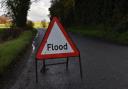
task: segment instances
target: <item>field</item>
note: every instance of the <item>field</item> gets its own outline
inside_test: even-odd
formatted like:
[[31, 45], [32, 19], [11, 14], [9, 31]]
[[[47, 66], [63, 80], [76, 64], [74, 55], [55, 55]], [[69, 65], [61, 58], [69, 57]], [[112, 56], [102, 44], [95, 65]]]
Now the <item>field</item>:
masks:
[[10, 28], [10, 24], [0, 24], [0, 29], [3, 28]]
[[[46, 29], [47, 28], [49, 24], [48, 22], [42, 24], [41, 22], [33, 22], [34, 24], [34, 28], [44, 28], [43, 26], [44, 24]], [[0, 24], [0, 29], [3, 28], [10, 28], [10, 24]]]
[[[44, 28], [42, 23], [40, 22], [34, 22], [34, 28]], [[47, 23], [46, 21], [45, 28], [47, 28], [49, 24], [48, 21]]]

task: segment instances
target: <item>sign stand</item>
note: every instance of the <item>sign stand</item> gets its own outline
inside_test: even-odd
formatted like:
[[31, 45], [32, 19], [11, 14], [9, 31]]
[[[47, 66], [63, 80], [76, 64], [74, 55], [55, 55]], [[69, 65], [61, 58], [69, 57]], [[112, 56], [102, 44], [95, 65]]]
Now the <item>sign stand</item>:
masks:
[[79, 54], [79, 62], [80, 72], [81, 78], [81, 80], [83, 76], [82, 73], [82, 67], [81, 60], [81, 56]]
[[[68, 71], [69, 63], [69, 57], [77, 57], [79, 58], [79, 62], [80, 74], [82, 80], [82, 68], [81, 59], [80, 52], [75, 45], [67, 33], [64, 29], [62, 25], [60, 24], [59, 20], [55, 17], [54, 17], [50, 24], [48, 28], [40, 45], [36, 54], [35, 63], [35, 67], [36, 79], [36, 83], [38, 83], [38, 67], [37, 63], [38, 65], [38, 60], [42, 60], [43, 62], [43, 66], [40, 71], [44, 73], [46, 72], [46, 66], [56, 65], [61, 64], [65, 64], [66, 70], [67, 71]], [[51, 64], [46, 64], [46, 60], [49, 59], [54, 59], [57, 58], [66, 58], [66, 62], [55, 63]]]
[[36, 83], [38, 83], [38, 75], [37, 64], [37, 59], [35, 59], [35, 69], [36, 79]]
[[67, 72], [68, 71], [68, 67], [69, 59], [67, 56], [66, 68]]
[[[45, 63], [45, 59], [43, 59], [43, 67], [41, 68], [41, 72], [45, 73], [46, 71], [46, 66], [49, 66], [61, 64], [66, 64], [66, 71], [68, 71], [69, 59], [69, 58], [68, 56], [66, 62], [63, 62], [51, 64], [47, 64]], [[81, 80], [83, 76], [82, 73], [82, 67], [81, 60], [81, 56], [80, 55], [78, 56], [79, 60], [79, 66], [80, 74]], [[36, 78], [36, 83], [38, 83], [38, 77], [37, 64], [37, 59], [35, 59], [35, 64]]]

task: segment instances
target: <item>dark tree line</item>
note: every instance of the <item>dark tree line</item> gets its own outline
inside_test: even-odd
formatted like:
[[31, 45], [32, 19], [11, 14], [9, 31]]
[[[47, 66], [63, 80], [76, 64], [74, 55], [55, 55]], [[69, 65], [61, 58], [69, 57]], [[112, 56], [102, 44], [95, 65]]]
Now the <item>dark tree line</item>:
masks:
[[128, 0], [51, 0], [51, 7], [49, 9], [51, 17], [52, 18], [54, 16], [60, 17], [59, 18], [66, 26], [79, 25], [87, 25], [104, 24], [109, 24], [113, 26], [118, 24], [120, 23], [124, 23], [128, 22]]

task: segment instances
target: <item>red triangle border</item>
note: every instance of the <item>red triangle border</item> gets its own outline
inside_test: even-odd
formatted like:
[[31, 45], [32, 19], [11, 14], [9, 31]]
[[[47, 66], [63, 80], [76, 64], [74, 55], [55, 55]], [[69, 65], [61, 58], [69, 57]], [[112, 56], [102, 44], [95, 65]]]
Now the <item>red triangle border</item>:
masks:
[[[63, 58], [70, 57], [79, 56], [80, 54], [79, 50], [78, 49], [71, 39], [68, 34], [64, 29], [64, 28], [59, 21], [57, 17], [54, 17], [49, 26], [48, 27], [48, 28], [40, 45], [37, 51], [36, 55], [36, 59], [39, 60], [49, 59], [56, 58]], [[66, 39], [69, 43], [71, 47], [74, 51], [75, 52], [69, 53], [63, 53], [53, 54], [49, 54], [41, 55], [43, 49], [45, 45], [45, 43], [46, 43], [50, 33], [55, 22], [56, 22], [60, 29], [64, 35]]]

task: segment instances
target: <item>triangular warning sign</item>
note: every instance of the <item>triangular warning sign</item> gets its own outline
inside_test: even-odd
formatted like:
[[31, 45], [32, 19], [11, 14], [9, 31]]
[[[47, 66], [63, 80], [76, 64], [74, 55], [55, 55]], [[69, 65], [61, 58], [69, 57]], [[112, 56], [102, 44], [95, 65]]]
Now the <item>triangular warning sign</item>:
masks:
[[47, 30], [44, 37], [38, 50], [36, 55], [36, 59], [40, 60], [44, 59], [55, 58], [62, 58], [67, 57], [78, 56], [80, 53], [78, 49], [77, 49], [75, 45], [72, 41], [69, 36], [66, 32], [63, 27], [60, 23], [58, 19], [55, 17], [54, 17]]

